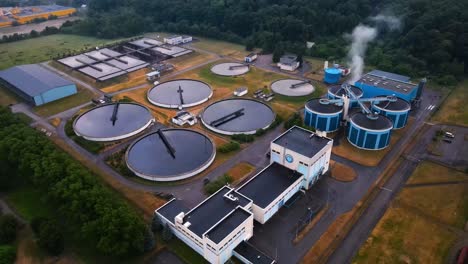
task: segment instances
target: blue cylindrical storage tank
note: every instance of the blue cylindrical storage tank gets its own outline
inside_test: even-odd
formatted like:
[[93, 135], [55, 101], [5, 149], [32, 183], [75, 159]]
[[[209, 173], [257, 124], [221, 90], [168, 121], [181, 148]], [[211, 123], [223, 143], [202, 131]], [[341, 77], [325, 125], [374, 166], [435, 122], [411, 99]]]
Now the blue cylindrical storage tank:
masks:
[[337, 68], [328, 68], [326, 69], [325, 70], [324, 81], [325, 83], [334, 84], [338, 83], [341, 77], [341, 70]]
[[393, 127], [392, 121], [388, 118], [382, 115], [374, 115], [371, 119], [365, 114], [358, 112], [351, 116], [349, 124], [348, 133], [347, 138], [350, 143], [356, 147], [363, 149], [370, 150], [380, 150], [386, 148], [390, 143], [391, 131]]
[[313, 127], [320, 131], [329, 132], [333, 132], [337, 130], [340, 126], [340, 122], [342, 118], [343, 108], [340, 106], [333, 104], [324, 104], [320, 103], [320, 99], [312, 99], [306, 103], [305, 108], [304, 123], [308, 126]]
[[[329, 99], [339, 99], [343, 96], [341, 95], [347, 95], [347, 94], [346, 90], [342, 88], [342, 85], [333, 85], [328, 88], [328, 91], [327, 95]], [[351, 85], [351, 89], [358, 99], [363, 97], [363, 90], [358, 87]], [[354, 102], [350, 104], [350, 107], [357, 107], [360, 105], [356, 102]]]
[[402, 128], [407, 124], [409, 113], [411, 106], [409, 102], [398, 97], [396, 102], [381, 102], [377, 103], [372, 106], [373, 111], [385, 116], [392, 120], [394, 129], [398, 129]]

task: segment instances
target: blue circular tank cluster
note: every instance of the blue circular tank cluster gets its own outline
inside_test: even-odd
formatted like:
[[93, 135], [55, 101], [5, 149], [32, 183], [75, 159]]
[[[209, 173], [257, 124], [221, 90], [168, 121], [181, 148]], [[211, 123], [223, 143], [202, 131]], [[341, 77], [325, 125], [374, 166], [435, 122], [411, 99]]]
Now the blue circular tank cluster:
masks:
[[[328, 90], [327, 97], [330, 99], [341, 99], [343, 95], [347, 95], [347, 94], [346, 90], [342, 88], [342, 85], [331, 85]], [[358, 99], [363, 97], [363, 92], [361, 88], [351, 85], [351, 89]], [[356, 102], [354, 102], [350, 104], [350, 108], [357, 107], [360, 105]], [[347, 97], [351, 98], [350, 96]]]
[[325, 71], [324, 81], [325, 83], [334, 84], [338, 83], [341, 77], [341, 70], [337, 68], [326, 68]]
[[406, 101], [400, 98], [396, 98], [398, 99], [394, 102], [380, 102], [372, 106], [373, 111], [385, 116], [392, 120], [394, 129], [399, 129], [404, 127], [407, 123], [409, 112], [411, 108], [410, 104]]
[[332, 132], [338, 130], [342, 116], [343, 111], [342, 107], [334, 104], [322, 104], [319, 99], [312, 99], [306, 103], [305, 108], [305, 112], [304, 121], [305, 125], [312, 127], [320, 131], [328, 132]]
[[386, 148], [390, 144], [390, 139], [391, 131], [393, 127], [392, 121], [388, 118], [382, 115], [375, 115], [371, 117], [359, 112], [351, 116], [349, 124], [348, 133], [347, 138], [350, 143], [355, 146], [362, 149], [373, 150], [378, 150]]

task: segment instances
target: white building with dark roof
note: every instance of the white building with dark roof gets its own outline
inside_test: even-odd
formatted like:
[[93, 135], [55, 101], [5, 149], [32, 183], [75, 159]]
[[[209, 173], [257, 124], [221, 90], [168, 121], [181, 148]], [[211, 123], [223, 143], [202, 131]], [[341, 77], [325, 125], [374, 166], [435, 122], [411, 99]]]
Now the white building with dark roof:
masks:
[[226, 186], [222, 188], [191, 210], [187, 209], [180, 200], [173, 199], [154, 212], [161, 219], [164, 225], [168, 225], [176, 236], [211, 263], [224, 263], [234, 255], [244, 263], [276, 263], [273, 259], [264, 254], [247, 242], [253, 235], [254, 229], [253, 220], [263, 224], [273, 217], [286, 202], [299, 192], [307, 190], [328, 170], [333, 140], [316, 134], [305, 129], [295, 126], [288, 130], [273, 141], [270, 148], [271, 153], [270, 164], [244, 184], [236, 189]]
[[298, 57], [295, 55], [285, 55], [280, 58], [280, 62], [277, 63], [277, 65], [281, 70], [290, 71], [294, 71], [300, 66], [300, 62], [298, 61]]

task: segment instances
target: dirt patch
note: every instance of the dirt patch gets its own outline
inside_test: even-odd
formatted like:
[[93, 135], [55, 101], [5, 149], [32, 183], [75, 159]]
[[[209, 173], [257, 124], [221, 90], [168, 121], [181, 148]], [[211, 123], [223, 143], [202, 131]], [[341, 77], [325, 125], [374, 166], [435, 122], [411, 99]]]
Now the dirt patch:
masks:
[[255, 170], [255, 166], [245, 162], [242, 162], [237, 164], [228, 170], [227, 174], [231, 177], [233, 181], [232, 185], [235, 186], [240, 182], [241, 182]]
[[53, 118], [49, 120], [49, 123], [55, 127], [58, 127], [61, 123], [62, 120], [59, 118]]
[[323, 252], [327, 251], [331, 247], [337, 237], [343, 236], [342, 229], [347, 225], [353, 214], [353, 210], [340, 216], [336, 219], [322, 235], [318, 241], [314, 245], [307, 253], [303, 258], [301, 263], [308, 264], [322, 263], [323, 261], [322, 256]]
[[101, 89], [103, 92], [108, 93], [112, 93], [125, 89], [133, 87], [140, 85], [147, 84], [147, 88], [151, 87], [151, 84], [147, 82], [146, 78], [146, 74], [149, 70], [145, 68], [127, 74], [126, 77], [126, 81], [110, 85]]
[[357, 176], [357, 175], [356, 171], [352, 168], [341, 163], [337, 162], [335, 162], [335, 163], [331, 165], [331, 177], [335, 179], [336, 180], [343, 182], [350, 182], [355, 180]]
[[165, 61], [168, 63], [174, 65], [175, 69], [179, 71], [184, 70], [197, 65], [201, 64], [205, 62], [216, 58], [216, 56], [212, 54], [203, 53], [195, 51], [190, 54], [175, 58]]

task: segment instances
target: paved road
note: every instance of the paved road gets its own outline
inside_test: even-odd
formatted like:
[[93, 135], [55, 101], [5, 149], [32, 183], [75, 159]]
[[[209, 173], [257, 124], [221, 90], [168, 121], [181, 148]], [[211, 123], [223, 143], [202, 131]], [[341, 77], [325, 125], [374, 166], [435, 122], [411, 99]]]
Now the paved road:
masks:
[[[357, 222], [353, 227], [341, 244], [332, 255], [327, 263], [350, 263], [361, 246], [366, 240], [395, 197], [419, 164], [418, 160], [423, 160], [426, 156], [426, 150], [432, 139], [435, 128], [431, 128], [418, 138], [418, 144], [407, 154], [413, 158], [404, 160], [396, 172], [381, 189], [379, 193]], [[415, 129], [419, 129], [421, 126], [413, 126], [413, 128], [407, 135], [413, 135]], [[409, 143], [410, 137], [407, 137], [400, 141], [405, 145]], [[420, 120], [424, 120], [427, 114], [419, 116]]]
[[19, 103], [12, 106], [11, 105], [11, 109], [13, 113], [23, 113], [30, 117], [34, 121], [33, 123], [37, 124], [47, 129], [51, 132], [55, 132], [56, 129], [49, 123], [46, 120], [32, 112], [31, 106], [25, 103]]

